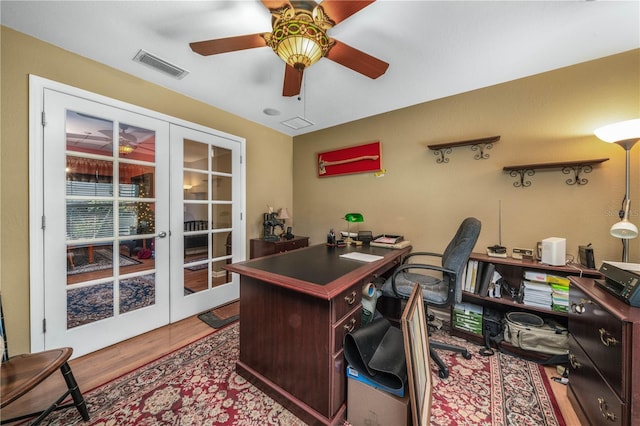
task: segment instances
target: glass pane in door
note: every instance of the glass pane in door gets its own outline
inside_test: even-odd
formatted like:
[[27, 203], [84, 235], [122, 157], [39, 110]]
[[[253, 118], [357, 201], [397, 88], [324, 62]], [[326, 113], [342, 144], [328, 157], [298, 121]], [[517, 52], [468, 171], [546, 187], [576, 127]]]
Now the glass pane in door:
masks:
[[184, 260], [184, 288], [187, 295], [212, 288], [229, 282], [229, 274], [222, 268], [231, 258], [231, 213], [232, 201], [231, 150], [191, 140], [185, 140], [183, 146], [183, 162]]
[[[67, 288], [67, 328], [70, 329], [153, 305], [155, 301], [155, 270], [154, 247], [155, 219], [155, 132], [67, 110], [66, 117], [66, 234]], [[114, 191], [114, 182], [119, 185]]]

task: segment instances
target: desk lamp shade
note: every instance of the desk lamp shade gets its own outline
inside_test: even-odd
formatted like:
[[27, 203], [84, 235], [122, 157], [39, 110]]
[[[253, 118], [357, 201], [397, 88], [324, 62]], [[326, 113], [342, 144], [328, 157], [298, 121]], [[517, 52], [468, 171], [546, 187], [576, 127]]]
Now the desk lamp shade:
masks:
[[287, 208], [281, 208], [278, 213], [277, 218], [277, 219], [284, 220], [292, 218], [290, 216]]
[[627, 199], [625, 204], [624, 213], [622, 220], [616, 223], [611, 227], [610, 231], [611, 235], [617, 238], [626, 239], [632, 239], [638, 237], [638, 228], [632, 223], [628, 221], [628, 216], [630, 201], [631, 200]]
[[355, 222], [364, 222], [364, 219], [362, 214], [358, 213], [347, 213], [344, 218], [346, 221], [350, 223]]

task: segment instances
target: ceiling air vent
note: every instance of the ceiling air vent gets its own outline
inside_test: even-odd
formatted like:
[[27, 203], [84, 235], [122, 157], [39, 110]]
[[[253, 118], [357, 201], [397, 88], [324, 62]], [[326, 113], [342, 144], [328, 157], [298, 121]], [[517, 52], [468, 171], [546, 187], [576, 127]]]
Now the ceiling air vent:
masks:
[[181, 79], [186, 76], [189, 72], [158, 57], [150, 53], [143, 50], [140, 50], [133, 59], [134, 61], [142, 63], [146, 65], [159, 71], [169, 75], [177, 79]]
[[281, 122], [281, 124], [282, 124], [296, 130], [298, 130], [312, 125], [315, 124], [303, 118], [298, 116]]

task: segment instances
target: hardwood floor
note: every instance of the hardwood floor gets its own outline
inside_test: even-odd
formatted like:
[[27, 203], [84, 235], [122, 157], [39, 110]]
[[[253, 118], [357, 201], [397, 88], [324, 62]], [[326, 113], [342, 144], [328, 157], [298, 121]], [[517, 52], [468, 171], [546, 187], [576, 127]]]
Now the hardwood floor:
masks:
[[[144, 365], [213, 332], [212, 328], [194, 316], [163, 327], [87, 355], [71, 360], [70, 364], [74, 375], [81, 389], [85, 393], [136, 368]], [[1, 418], [9, 418], [24, 412], [40, 410], [46, 407], [48, 401], [55, 399], [55, 395], [62, 394], [66, 387], [60, 374], [55, 374], [33, 391], [2, 411]], [[551, 377], [559, 375], [554, 367], [546, 367], [545, 369], [567, 425], [574, 426], [581, 425], [567, 398], [565, 385], [554, 382]], [[226, 318], [239, 313], [239, 303], [233, 303], [214, 310], [219, 317]]]

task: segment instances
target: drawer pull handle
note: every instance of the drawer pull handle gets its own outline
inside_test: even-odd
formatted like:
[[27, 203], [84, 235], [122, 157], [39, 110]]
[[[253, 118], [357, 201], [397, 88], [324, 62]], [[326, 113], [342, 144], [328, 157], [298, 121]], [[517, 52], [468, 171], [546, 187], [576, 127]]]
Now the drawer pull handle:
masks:
[[344, 297], [344, 299], [347, 303], [349, 305], [355, 304], [357, 292], [354, 290], [351, 294]]
[[599, 331], [600, 335], [600, 339], [603, 345], [609, 347], [617, 345], [618, 343], [617, 339], [615, 337], [611, 337], [607, 331], [603, 328], [600, 328]]
[[571, 311], [572, 313], [581, 314], [585, 312], [585, 308], [583, 303], [577, 304], [574, 302], [572, 302], [571, 305]]
[[578, 362], [576, 357], [575, 354], [569, 354], [569, 360], [571, 367], [575, 370], [577, 370], [581, 368], [582, 367], [581, 363]]
[[351, 319], [348, 323], [343, 326], [346, 333], [348, 333], [354, 330], [356, 323], [357, 322], [355, 318], [351, 318]]
[[616, 417], [614, 413], [608, 411], [608, 406], [604, 398], [600, 397], [598, 398], [599, 408], [601, 413], [604, 418], [609, 421], [615, 421]]

